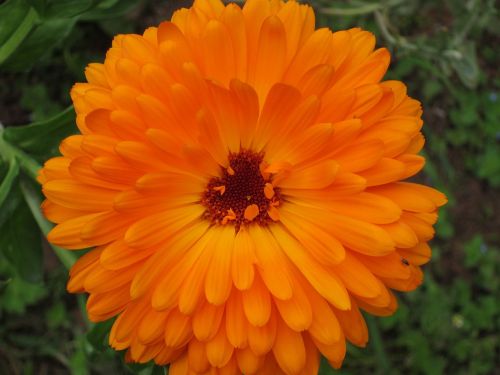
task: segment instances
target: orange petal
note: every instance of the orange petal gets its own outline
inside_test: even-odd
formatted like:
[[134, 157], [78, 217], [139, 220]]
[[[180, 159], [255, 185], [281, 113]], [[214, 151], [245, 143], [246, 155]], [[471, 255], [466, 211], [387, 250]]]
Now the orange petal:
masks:
[[[409, 261], [413, 264], [418, 265], [422, 265], [426, 263], [430, 260], [431, 256], [431, 249], [427, 243], [422, 242], [412, 248], [398, 249], [398, 253]], [[394, 277], [393, 275], [389, 277]]]
[[224, 305], [219, 306], [215, 306], [206, 302], [198, 309], [197, 309], [193, 317], [193, 321], [192, 323], [194, 336], [200, 341], [204, 342], [212, 339], [219, 331], [224, 312]]
[[103, 245], [122, 238], [129, 227], [136, 219], [132, 216], [125, 215], [118, 213], [115, 211], [108, 211], [100, 214], [88, 221], [83, 227], [80, 234], [82, 239], [95, 246], [98, 245]]
[[153, 309], [149, 309], [144, 317], [140, 323], [138, 329], [137, 334], [139, 341], [145, 344], [149, 344], [155, 341], [163, 335], [165, 327], [166, 319], [170, 311], [157, 311]]
[[[205, 28], [201, 44], [203, 52], [203, 56], [202, 61], [204, 62], [205, 72], [208, 78], [219, 82], [225, 86], [227, 86], [231, 78], [235, 77], [235, 56], [232, 41], [226, 26], [222, 22], [212, 19], [207, 24]], [[212, 53], [217, 49], [218, 53]]]
[[315, 340], [314, 342], [318, 349], [321, 353], [328, 361], [331, 366], [336, 369], [340, 368], [344, 359], [346, 352], [346, 341], [342, 334], [342, 338], [337, 342], [333, 344], [327, 345]]
[[279, 225], [275, 225], [269, 228], [280, 245], [282, 249], [302, 273], [305, 277], [318, 292], [331, 303], [337, 306], [341, 309], [349, 309], [349, 298], [344, 286], [334, 274], [330, 272], [324, 267], [313, 259], [308, 253], [302, 245], [295, 240]]
[[107, 181], [100, 176], [92, 167], [92, 159], [87, 157], [79, 157], [74, 159], [69, 166], [69, 171], [74, 178], [83, 183], [90, 185], [107, 189], [118, 190], [122, 190], [127, 188], [127, 184], [120, 184], [112, 182]]
[[345, 256], [345, 252], [344, 248], [340, 242], [328, 232], [309, 223], [294, 217], [289, 211], [284, 210], [281, 219], [281, 221], [299, 242], [307, 249], [308, 249], [317, 260], [326, 265], [333, 265], [342, 261]]
[[383, 157], [385, 158], [380, 159], [377, 163], [370, 168], [363, 171], [359, 173], [367, 182], [367, 186], [373, 186], [387, 184], [402, 179], [404, 175], [406, 169], [405, 164], [401, 162], [394, 159]]
[[313, 315], [312, 323], [308, 330], [310, 334], [314, 339], [327, 345], [331, 345], [341, 340], [343, 341], [343, 335], [339, 323], [335, 314], [327, 302], [316, 291], [309, 292], [306, 290], [308, 296], [311, 303]]
[[238, 291], [234, 291], [226, 303], [226, 313], [225, 318], [227, 338], [233, 347], [238, 348], [246, 347], [247, 343], [247, 330], [248, 324], [243, 309], [243, 303], [241, 293]]
[[232, 263], [231, 267], [232, 277], [235, 287], [242, 291], [250, 288], [253, 282], [254, 274], [254, 264], [256, 260], [255, 253], [255, 246], [247, 230], [242, 227], [236, 235], [234, 242], [234, 246], [232, 254]]
[[180, 313], [178, 309], [173, 309], [168, 315], [166, 319], [165, 329], [164, 336], [164, 341], [166, 345], [170, 347], [177, 348], [185, 346], [189, 341], [192, 337], [193, 333], [192, 328], [192, 318], [181, 313]]
[[398, 220], [402, 211], [393, 201], [384, 197], [378, 195], [367, 193], [362, 193], [348, 197], [343, 197], [342, 199], [334, 200], [328, 206], [331, 210], [340, 214], [376, 224], [385, 224], [394, 222]]
[[357, 346], [364, 347], [368, 340], [368, 331], [366, 323], [355, 302], [351, 298], [351, 310], [344, 311], [340, 310], [334, 310], [337, 317], [345, 335], [350, 342]]
[[67, 208], [54, 203], [47, 199], [42, 202], [41, 209], [43, 213], [46, 218], [54, 223], [61, 223], [66, 221], [72, 219], [89, 214], [91, 212], [72, 209]]
[[180, 286], [178, 307], [181, 312], [187, 315], [191, 315], [195, 310], [204, 300], [203, 296], [204, 294], [206, 276], [212, 254], [211, 251], [204, 251], [193, 266], [181, 287]]
[[205, 343], [203, 343], [195, 339], [191, 339], [188, 345], [188, 354], [189, 368], [198, 373], [204, 373], [208, 371], [210, 367], [210, 364], [207, 357], [206, 352], [206, 347]]
[[57, 225], [48, 233], [47, 238], [50, 243], [68, 249], [80, 249], [90, 247], [92, 244], [82, 239], [81, 232], [84, 226], [91, 220], [99, 216], [99, 214], [90, 214], [71, 219], [69, 220]]
[[221, 15], [220, 19], [226, 26], [227, 30], [232, 42], [235, 60], [234, 63], [235, 77], [246, 82], [247, 74], [247, 37], [245, 27], [245, 20], [241, 8], [235, 4], [229, 3], [224, 9]]
[[[344, 245], [359, 252], [377, 256], [387, 254], [394, 250], [394, 242], [385, 231], [376, 225], [324, 210], [313, 208], [296, 204], [291, 212], [310, 222], [318, 223], [321, 227], [329, 232], [339, 240]], [[282, 210], [287, 209], [283, 205]]]
[[311, 304], [307, 295], [301, 287], [299, 283], [295, 283], [292, 297], [286, 300], [281, 300], [277, 298], [274, 298], [275, 304], [282, 318], [288, 326], [295, 331], [299, 332], [308, 329], [311, 325], [313, 316]]
[[247, 374], [253, 374], [257, 372], [262, 365], [263, 360], [263, 356], [259, 356], [254, 353], [250, 347], [245, 347], [247, 348], [241, 349], [236, 351], [236, 357], [239, 369], [242, 373]]
[[383, 195], [392, 200], [405, 210], [416, 212], [430, 212], [435, 211], [436, 207], [446, 203], [446, 197], [441, 193], [431, 188], [421, 185], [410, 183], [400, 182], [370, 189], [371, 192]]
[[378, 140], [371, 140], [369, 141], [357, 143], [351, 146], [344, 147], [341, 151], [332, 157], [340, 164], [342, 171], [351, 172], [357, 172], [365, 170], [375, 165], [382, 156], [383, 152], [383, 143]]
[[301, 333], [296, 332], [291, 329], [280, 319], [278, 319], [278, 324], [276, 334], [276, 339], [273, 348], [273, 353], [276, 360], [283, 371], [289, 374], [299, 374], [305, 366], [306, 362], [306, 355], [305, 348]]
[[410, 272], [407, 266], [402, 263], [402, 257], [396, 252], [392, 253], [384, 256], [374, 257], [361, 254], [353, 254], [356, 258], [362, 262], [368, 269], [376, 275], [380, 277], [400, 279], [408, 279], [410, 276]]
[[279, 183], [279, 187], [299, 189], [321, 189], [330, 185], [334, 180], [338, 170], [338, 164], [334, 161], [329, 160], [301, 169], [292, 169], [291, 173], [282, 179]]
[[397, 248], [406, 248], [415, 246], [418, 242], [418, 238], [412, 229], [406, 224], [400, 220], [396, 222], [388, 224], [383, 225], [379, 226], [386, 231], [391, 237], [394, 241]]
[[85, 279], [84, 286], [85, 290], [90, 293], [103, 293], [120, 287], [125, 284], [129, 284], [140, 266], [141, 265], [133, 265], [117, 271], [107, 270], [101, 266], [95, 268], [89, 273]]
[[232, 288], [231, 275], [231, 255], [234, 245], [234, 229], [230, 226], [224, 226], [216, 237], [217, 242], [213, 241], [207, 245], [206, 251], [212, 252], [212, 258], [210, 266], [208, 269], [205, 282], [205, 294], [208, 302], [217, 305], [223, 304], [228, 298]]
[[179, 208], [175, 208], [162, 212], [150, 215], [136, 222], [128, 228], [125, 234], [125, 240], [130, 247], [146, 248], [158, 245], [164, 241], [177, 231], [195, 220], [201, 216], [204, 210], [200, 205], [192, 205]]
[[293, 293], [293, 287], [290, 276], [288, 271], [289, 265], [282, 251], [269, 231], [258, 226], [249, 227], [249, 235], [254, 241], [254, 250], [257, 261], [259, 274], [268, 290], [276, 297], [283, 300], [289, 299]]
[[223, 367], [228, 363], [232, 356], [234, 348], [228, 340], [226, 334], [225, 325], [221, 325], [218, 332], [214, 338], [206, 344], [206, 351], [208, 360], [213, 367]]
[[267, 323], [261, 327], [255, 326], [251, 324], [248, 325], [248, 340], [249, 348], [257, 355], [261, 356], [267, 354], [272, 348], [275, 342], [276, 333], [277, 325], [277, 320], [276, 311], [273, 311]]
[[45, 196], [53, 202], [62, 206], [74, 209], [88, 211], [105, 211], [112, 208], [112, 201], [117, 193], [116, 191], [83, 184], [73, 180], [53, 180], [44, 184], [42, 188]]
[[377, 296], [380, 292], [380, 288], [376, 279], [369, 269], [362, 264], [350, 251], [347, 251], [345, 258], [339, 265], [332, 266], [335, 273], [342, 281], [342, 282], [349, 291], [360, 296], [370, 298]]
[[[262, 101], [265, 98], [272, 84], [281, 80], [285, 70], [286, 46], [286, 34], [282, 21], [276, 16], [270, 16], [264, 20], [260, 32], [257, 47], [255, 65], [249, 65], [249, 80], [255, 88]], [[272, 58], [273, 64], [267, 64]]]
[[260, 328], [267, 323], [271, 315], [271, 301], [269, 293], [266, 287], [261, 280], [259, 276], [255, 275], [253, 284], [251, 288], [242, 292], [244, 311], [249, 323]]

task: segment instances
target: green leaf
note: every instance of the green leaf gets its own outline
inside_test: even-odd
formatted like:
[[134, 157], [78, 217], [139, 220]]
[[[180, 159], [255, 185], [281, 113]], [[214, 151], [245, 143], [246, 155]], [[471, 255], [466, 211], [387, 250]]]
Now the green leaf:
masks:
[[9, 193], [0, 209], [0, 229], [5, 222], [11, 218], [17, 208], [22, 202], [23, 198], [21, 193], [19, 189], [13, 187]]
[[47, 322], [48, 327], [52, 330], [64, 325], [69, 320], [68, 317], [67, 311], [62, 301], [56, 301], [46, 312], [45, 317], [46, 317], [45, 321]]
[[75, 121], [75, 116], [73, 107], [69, 107], [57, 115], [47, 120], [23, 126], [6, 128], [4, 131], [4, 139], [14, 145], [26, 152], [40, 158], [45, 159], [56, 154], [58, 146], [62, 139], [76, 132]]
[[126, 368], [133, 374], [136, 375], [151, 375], [153, 370], [155, 366], [150, 363], [125, 363]]
[[[42, 214], [40, 208], [42, 200], [39, 188], [34, 188], [28, 181], [22, 180], [20, 184], [22, 193], [34, 219], [42, 232], [46, 236], [53, 226]], [[61, 262], [68, 270], [70, 269], [76, 260], [77, 254], [73, 251], [68, 251], [52, 244], [50, 245]]]
[[47, 6], [44, 13], [44, 18], [49, 19], [74, 17], [92, 8], [96, 1], [90, 0], [62, 0], [57, 1], [51, 1]]
[[500, 164], [499, 160], [500, 150], [500, 146], [493, 144], [487, 147], [483, 154], [478, 157], [478, 167], [476, 172], [479, 177], [485, 179], [489, 182], [491, 186], [496, 187], [500, 187]]
[[3, 3], [0, 7], [0, 65], [8, 59], [18, 48], [23, 42], [32, 29], [38, 21], [38, 16], [35, 10], [22, 0], [10, 0]]
[[4, 310], [8, 312], [21, 314], [25, 312], [27, 306], [35, 303], [47, 295], [47, 290], [43, 284], [35, 284], [29, 283], [18, 277], [13, 277], [2, 292], [0, 300], [0, 310]]
[[14, 211], [10, 218], [5, 221], [0, 229], [0, 250], [12, 265], [16, 271], [17, 274], [27, 281], [32, 282], [37, 282], [41, 280], [42, 276], [42, 264], [43, 254], [42, 249], [41, 234], [37, 224], [33, 217], [29, 208], [25, 202], [21, 202]]
[[71, 375], [89, 375], [89, 363], [88, 359], [86, 355], [86, 347], [85, 349], [86, 344], [84, 335], [77, 338], [78, 339], [75, 353], [71, 356], [69, 366], [71, 369]]
[[475, 43], [471, 42], [465, 42], [455, 51], [446, 51], [445, 54], [449, 59], [451, 66], [465, 86], [471, 89], [475, 89], [477, 87], [479, 80], [479, 72], [480, 72], [477, 60]]
[[109, 319], [109, 320], [95, 324], [92, 329], [86, 334], [88, 342], [92, 345], [92, 347], [98, 351], [102, 351], [106, 349], [108, 345], [107, 337], [112, 326], [114, 322], [114, 319]]
[[8, 60], [4, 62], [3, 68], [10, 71], [17, 72], [27, 71], [45, 55], [49, 54], [55, 47], [59, 46], [68, 35], [76, 23], [77, 18], [61, 18], [57, 19], [51, 19], [41, 23], [31, 31], [31, 32], [25, 39], [20, 47], [14, 53], [9, 56]]
[[477, 233], [473, 238], [463, 245], [464, 246], [465, 260], [465, 266], [470, 268], [478, 265], [482, 258], [484, 258], [484, 254], [481, 251], [481, 247], [484, 242], [482, 236]]
[[432, 101], [436, 96], [443, 92], [444, 88], [442, 84], [439, 80], [435, 79], [429, 79], [424, 82], [422, 91], [424, 96], [428, 102]]
[[166, 375], [167, 373], [167, 368], [164, 366], [160, 366], [154, 365], [151, 371], [151, 375]]
[[19, 172], [19, 164], [15, 158], [11, 158], [9, 163], [9, 167], [7, 173], [3, 179], [0, 184], [0, 208], [2, 207], [10, 192], [12, 188], [14, 182]]
[[52, 99], [49, 93], [48, 86], [41, 83], [25, 85], [22, 89], [22, 95], [20, 103], [22, 107], [30, 112], [30, 119], [34, 122], [44, 121], [60, 113], [65, 108], [60, 103]]
[[0, 18], [3, 22], [0, 23], [0, 45], [2, 45], [9, 39], [19, 26], [22, 22], [26, 15], [29, 11], [30, 6], [24, 1], [20, 0], [8, 0], [0, 5]]
[[80, 17], [80, 19], [88, 21], [95, 20], [100, 20], [119, 17], [129, 12], [136, 7], [141, 4], [142, 1], [132, 0], [104, 0], [95, 8], [87, 12], [83, 13]]
[[319, 373], [321, 375], [335, 375], [337, 374], [337, 370], [333, 369], [331, 366], [323, 356], [321, 359]]
[[438, 221], [436, 224], [436, 232], [438, 237], [445, 239], [449, 239], [453, 237], [454, 233], [454, 227], [450, 219], [449, 211], [446, 206], [439, 211], [439, 216]]

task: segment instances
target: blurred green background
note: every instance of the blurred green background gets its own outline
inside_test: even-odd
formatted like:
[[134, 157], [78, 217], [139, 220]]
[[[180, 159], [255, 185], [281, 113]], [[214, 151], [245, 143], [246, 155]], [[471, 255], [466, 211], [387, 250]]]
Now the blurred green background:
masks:
[[[427, 165], [420, 180], [447, 193], [450, 203], [441, 211], [431, 261], [425, 268], [425, 283], [417, 291], [399, 296], [400, 308], [393, 317], [369, 319], [371, 339], [366, 349], [349, 347], [342, 371], [335, 371], [322, 364], [321, 374], [500, 374], [500, 125], [499, 72], [500, 20], [495, 0], [405, 0], [351, 1], [307, 0], [317, 9], [317, 25], [338, 29], [360, 26], [376, 33], [378, 45], [390, 48], [393, 59], [387, 78], [403, 80], [408, 86], [409, 94], [423, 102], [424, 111]], [[164, 369], [123, 364], [122, 356], [107, 348], [105, 336], [110, 323], [91, 325], [82, 313], [86, 299], [66, 293], [67, 267], [75, 254], [48, 247], [43, 236], [51, 227], [37, 211], [41, 197], [33, 178], [39, 165], [56, 151], [59, 140], [76, 130], [68, 92], [74, 82], [84, 80], [83, 72], [86, 64], [102, 60], [113, 36], [119, 33], [139, 32], [168, 18], [176, 8], [190, 5], [190, 1], [145, 0], [7, 0], [0, 4], [0, 182], [0, 374], [164, 374]]]

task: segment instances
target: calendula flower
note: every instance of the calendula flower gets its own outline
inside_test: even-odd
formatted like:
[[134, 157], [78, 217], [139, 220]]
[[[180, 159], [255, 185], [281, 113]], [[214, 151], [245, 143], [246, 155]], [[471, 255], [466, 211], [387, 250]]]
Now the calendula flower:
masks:
[[363, 347], [369, 336], [361, 311], [383, 316], [393, 313], [398, 306], [392, 290], [410, 291], [423, 282], [420, 266], [428, 261], [432, 252], [427, 243], [433, 236], [438, 207], [446, 202], [444, 195], [434, 189], [404, 180], [421, 170], [425, 159], [417, 154], [424, 144], [420, 103], [407, 96], [405, 85], [397, 81], [381, 81], [391, 60], [387, 49], [376, 49], [373, 34], [357, 29], [333, 32], [325, 28], [316, 30], [313, 9], [294, 1], [248, 0], [242, 8], [216, 0], [196, 0], [192, 8], [178, 10], [170, 21], [148, 29], [141, 35], [117, 35], [103, 64], [90, 64], [86, 70], [87, 83], [77, 83], [71, 91], [81, 134], [68, 137], [60, 145], [61, 156], [48, 161], [39, 175], [46, 199], [42, 207], [46, 217], [57, 224], [47, 237], [51, 243], [69, 249], [93, 248], [71, 268], [68, 291], [89, 293], [87, 308], [90, 320], [97, 322], [116, 317], [109, 339], [112, 348], [127, 351], [126, 360], [170, 365], [170, 374], [318, 374], [320, 353], [335, 367], [340, 367], [346, 352], [346, 340]]

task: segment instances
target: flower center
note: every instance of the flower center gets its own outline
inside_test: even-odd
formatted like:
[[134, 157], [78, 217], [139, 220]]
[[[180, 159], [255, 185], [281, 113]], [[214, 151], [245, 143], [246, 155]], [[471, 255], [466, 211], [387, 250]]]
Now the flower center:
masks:
[[266, 225], [272, 220], [278, 220], [277, 206], [280, 200], [280, 193], [278, 188], [273, 187], [270, 174], [262, 172], [263, 162], [263, 153], [256, 153], [249, 150], [241, 150], [237, 153], [229, 153], [229, 165], [226, 169], [222, 168], [220, 177], [215, 177], [210, 180], [200, 202], [207, 207], [205, 218], [216, 224], [235, 224], [237, 232], [242, 225], [255, 222], [261, 225]]

